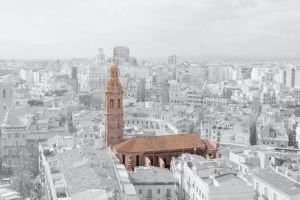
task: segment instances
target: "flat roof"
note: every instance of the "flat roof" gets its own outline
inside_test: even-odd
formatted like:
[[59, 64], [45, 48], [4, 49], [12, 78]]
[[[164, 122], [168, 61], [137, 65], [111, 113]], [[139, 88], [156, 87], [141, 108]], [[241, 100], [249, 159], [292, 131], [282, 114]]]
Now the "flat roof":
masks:
[[267, 183], [280, 191], [281, 191], [290, 196], [299, 195], [300, 193], [300, 184], [284, 176], [277, 172], [276, 171], [274, 168], [270, 167], [263, 169], [254, 174], [254, 177], [256, 177], [266, 183]]
[[129, 172], [129, 176], [131, 181], [134, 185], [138, 185], [143, 184], [141, 185], [148, 184], [150, 185], [155, 184], [172, 184], [176, 183], [176, 181], [174, 177], [170, 171], [168, 169], [164, 168], [157, 167], [151, 166], [147, 166], [149, 167], [136, 167], [134, 172]]

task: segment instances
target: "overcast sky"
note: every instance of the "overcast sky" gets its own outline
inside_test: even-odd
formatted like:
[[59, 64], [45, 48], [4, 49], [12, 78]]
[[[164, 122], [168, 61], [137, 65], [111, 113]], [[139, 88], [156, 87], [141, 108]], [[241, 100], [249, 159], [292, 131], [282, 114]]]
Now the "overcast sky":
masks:
[[172, 54], [186, 56], [209, 55], [225, 55], [238, 56], [242, 55], [259, 56], [299, 56], [300, 50], [300, 0], [0, 0], [0, 58], [56, 58], [93, 57], [97, 52], [97, 48], [102, 47], [109, 57], [112, 53], [112, 48], [117, 45], [125, 45], [130, 48], [132, 56], [166, 56]]

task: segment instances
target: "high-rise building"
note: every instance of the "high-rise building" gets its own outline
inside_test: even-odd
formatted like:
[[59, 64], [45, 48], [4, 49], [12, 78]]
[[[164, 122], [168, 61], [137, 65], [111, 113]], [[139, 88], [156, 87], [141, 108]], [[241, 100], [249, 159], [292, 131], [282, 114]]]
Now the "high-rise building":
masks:
[[77, 94], [78, 92], [78, 67], [74, 66], [72, 68], [71, 74], [71, 78], [72, 79], [68, 80], [68, 84], [71, 86], [73, 91]]
[[287, 70], [287, 76], [286, 80], [287, 82], [287, 86], [293, 88], [300, 88], [300, 67], [298, 66], [290, 66]]
[[116, 64], [115, 63], [111, 65], [110, 70], [110, 76], [107, 83], [105, 91], [105, 143], [106, 147], [121, 143], [123, 140], [123, 89], [118, 76], [118, 68]]
[[282, 81], [285, 86], [287, 83], [287, 74], [286, 70], [283, 70], [282, 73]]
[[130, 53], [129, 48], [125, 46], [118, 46], [114, 48], [113, 51], [113, 56], [114, 58], [123, 57], [129, 57]]
[[138, 83], [137, 94], [136, 98], [137, 102], [145, 102], [146, 90], [146, 82], [145, 78], [140, 78]]
[[160, 100], [161, 104], [163, 107], [167, 105], [168, 103], [169, 105], [169, 86], [168, 81], [169, 80], [165, 79], [161, 82], [160, 93]]
[[72, 76], [71, 74], [72, 77], [70, 78], [74, 79], [78, 79], [78, 68], [76, 67], [72, 67]]
[[295, 88], [295, 77], [296, 79], [295, 75], [296, 77], [296, 72], [295, 68], [292, 68], [291, 71], [291, 87], [294, 88]]
[[114, 62], [118, 63], [119, 64], [128, 64], [136, 66], [137, 65], [137, 61], [136, 58], [132, 57], [130, 57], [130, 51], [128, 47], [124, 46], [118, 46], [113, 49], [113, 58]]
[[298, 67], [295, 67], [295, 88], [299, 88], [300, 90], [300, 66], [296, 66]]
[[176, 63], [177, 59], [176, 60], [176, 55], [172, 55], [168, 57], [168, 64], [170, 65], [174, 65], [175, 67]]
[[190, 77], [190, 81], [191, 85], [195, 86], [197, 87], [202, 86], [207, 82], [208, 78], [208, 66], [205, 66], [201, 64], [191, 64]]

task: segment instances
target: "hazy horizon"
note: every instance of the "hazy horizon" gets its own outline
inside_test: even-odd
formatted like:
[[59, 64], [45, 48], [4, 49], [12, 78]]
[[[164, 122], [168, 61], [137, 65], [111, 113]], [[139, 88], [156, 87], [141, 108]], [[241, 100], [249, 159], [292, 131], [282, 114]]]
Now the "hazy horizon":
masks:
[[284, 58], [299, 58], [300, 46], [300, 12], [298, 12], [300, 1], [294, 0], [282, 1], [276, 0], [191, 0], [187, 2], [178, 0], [145, 1], [133, 0], [126, 1], [118, 0], [107, 1], [93, 0], [86, 1], [80, 0], [47, 0], [43, 1], [37, 0], [13, 0], [0, 3], [0, 24], [2, 25], [0, 33], [0, 59], [54, 59], [89, 58], [97, 54], [97, 48], [103, 48], [107, 56], [111, 56], [113, 46], [128, 46], [133, 57], [161, 57], [173, 54], [181, 56], [218, 56], [256, 58], [266, 59], [279, 57]]

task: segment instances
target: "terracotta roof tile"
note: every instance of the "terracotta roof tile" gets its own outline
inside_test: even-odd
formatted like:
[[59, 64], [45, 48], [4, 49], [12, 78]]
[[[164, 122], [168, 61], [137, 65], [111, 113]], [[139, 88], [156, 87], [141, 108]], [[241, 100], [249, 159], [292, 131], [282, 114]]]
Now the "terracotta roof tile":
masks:
[[142, 152], [151, 152], [176, 150], [196, 148], [207, 149], [217, 149], [217, 144], [207, 139], [202, 138], [196, 134], [175, 134], [177, 135], [154, 136], [149, 136], [141, 137], [130, 139], [118, 144], [113, 147], [116, 151], [121, 152], [129, 152], [133, 153]]

